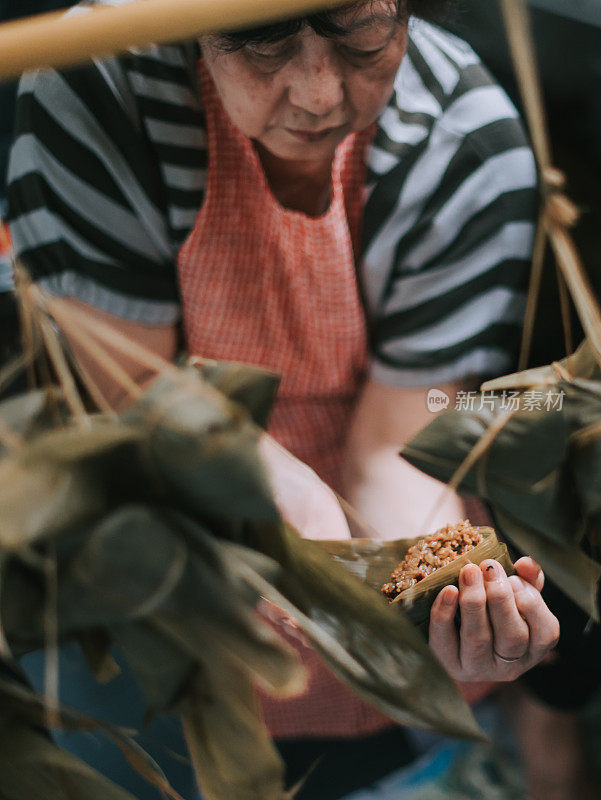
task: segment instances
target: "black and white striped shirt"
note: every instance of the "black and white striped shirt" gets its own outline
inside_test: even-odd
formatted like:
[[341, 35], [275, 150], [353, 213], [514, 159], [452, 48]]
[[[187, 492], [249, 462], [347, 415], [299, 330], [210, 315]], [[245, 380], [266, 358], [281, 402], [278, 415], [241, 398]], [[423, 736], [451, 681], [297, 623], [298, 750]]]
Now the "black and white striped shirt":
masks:
[[[534, 232], [536, 176], [533, 158], [515, 109], [466, 43], [424, 21], [411, 20], [408, 49], [398, 73], [393, 96], [379, 118], [375, 138], [369, 151], [360, 279], [369, 324], [373, 376], [391, 385], [432, 385], [476, 374], [487, 376], [513, 367], [525, 302], [525, 288]], [[19, 91], [16, 135], [9, 166], [9, 207], [11, 231], [16, 252], [43, 287], [54, 294], [73, 296], [123, 318], [159, 325], [175, 324], [180, 314], [176, 267], [177, 253], [192, 227], [203, 199], [207, 165], [205, 122], [197, 79], [197, 45], [151, 46], [65, 73], [48, 70], [24, 76]]]

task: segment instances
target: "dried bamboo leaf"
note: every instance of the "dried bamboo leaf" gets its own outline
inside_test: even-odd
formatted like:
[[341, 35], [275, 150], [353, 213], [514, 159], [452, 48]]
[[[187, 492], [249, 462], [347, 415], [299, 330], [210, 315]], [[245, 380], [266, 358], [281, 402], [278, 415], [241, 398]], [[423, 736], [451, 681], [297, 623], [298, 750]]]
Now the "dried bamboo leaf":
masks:
[[[15, 435], [21, 440], [19, 444], [24, 444], [23, 440], [30, 440], [43, 432], [68, 424], [70, 420], [69, 409], [64, 400], [61, 391], [53, 386], [45, 389], [26, 392], [0, 402], [0, 426]], [[0, 447], [0, 456], [9, 454], [14, 448]]]
[[[505, 545], [497, 540], [496, 533], [492, 528], [482, 526], [478, 528], [484, 540], [480, 544], [420, 581], [413, 587], [407, 590], [393, 602], [403, 609], [410, 620], [426, 634], [431, 606], [442, 587], [448, 585], [458, 585], [458, 578], [461, 568], [468, 563], [480, 564], [484, 560], [491, 558], [500, 562], [508, 575], [515, 573]], [[357, 538], [346, 540], [320, 540], [315, 543], [353, 574], [358, 577], [380, 594], [382, 585], [389, 581], [391, 573], [403, 559], [410, 547], [418, 543], [423, 536], [396, 540], [378, 540]]]
[[565, 228], [557, 224], [555, 220], [550, 219], [548, 225], [550, 242], [555, 254], [558, 265], [567, 284], [592, 352], [601, 368], [601, 310], [597, 299], [580, 259], [578, 252], [570, 235]]
[[74, 423], [81, 427], [89, 427], [90, 423], [85, 407], [70, 369], [57, 333], [54, 327], [48, 319], [40, 314], [36, 321], [44, 342], [46, 351], [55, 373], [58, 382], [63, 392], [64, 398], [73, 416]]
[[585, 338], [575, 353], [559, 361], [549, 365], [530, 369], [500, 377], [483, 383], [481, 387], [482, 391], [497, 391], [513, 388], [528, 388], [536, 386], [551, 385], [574, 378], [582, 378], [588, 380], [596, 380], [601, 379], [601, 370], [597, 362], [589, 341]]
[[208, 662], [192, 684], [189, 702], [182, 715], [184, 730], [192, 761], [202, 793], [209, 800], [284, 800], [284, 766], [261, 719], [257, 701], [252, 685], [242, 668], [232, 662], [220, 663]]
[[3, 401], [0, 405], [0, 416], [5, 424], [21, 436], [25, 436], [27, 430], [32, 423], [43, 411], [46, 406], [47, 398], [47, 392], [44, 390], [34, 390]]
[[[125, 52], [132, 47], [164, 42], [183, 41], [227, 28], [254, 27], [287, 17], [313, 13], [325, 6], [323, 0], [297, 0], [284, 7], [274, 0], [250, 4], [244, 0], [228, 0], [218, 5], [206, 0], [190, 3], [185, 0], [176, 0], [167, 5], [161, 0], [145, 0], [144, 4], [134, 3], [93, 9], [87, 14], [65, 16], [58, 11], [26, 20], [9, 21], [0, 27], [0, 79], [17, 76], [24, 71], [48, 66], [63, 67], [85, 62], [95, 56]], [[342, 0], [330, 1], [329, 6], [340, 4]]]

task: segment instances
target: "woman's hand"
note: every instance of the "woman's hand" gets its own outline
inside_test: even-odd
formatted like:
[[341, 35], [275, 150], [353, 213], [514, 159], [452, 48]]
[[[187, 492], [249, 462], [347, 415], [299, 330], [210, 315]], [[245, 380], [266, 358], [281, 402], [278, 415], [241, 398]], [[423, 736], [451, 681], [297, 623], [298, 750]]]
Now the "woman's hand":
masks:
[[[441, 590], [431, 610], [429, 637], [430, 646], [448, 672], [455, 680], [465, 682], [498, 681], [512, 681], [541, 661], [555, 646], [559, 638], [559, 622], [547, 607], [540, 594], [544, 581], [543, 572], [530, 557], [524, 557], [515, 563], [517, 575], [508, 578], [502, 566], [496, 561], [486, 560], [479, 566], [469, 564], [462, 568], [459, 579], [459, 588], [448, 586]], [[455, 628], [455, 616], [458, 606], [461, 613], [460, 631]]]

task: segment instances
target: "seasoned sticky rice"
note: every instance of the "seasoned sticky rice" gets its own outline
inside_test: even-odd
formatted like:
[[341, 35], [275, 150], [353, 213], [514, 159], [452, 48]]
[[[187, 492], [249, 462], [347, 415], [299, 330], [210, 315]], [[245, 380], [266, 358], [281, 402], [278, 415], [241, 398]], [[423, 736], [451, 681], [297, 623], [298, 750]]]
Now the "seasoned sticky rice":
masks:
[[382, 586], [382, 592], [388, 599], [393, 600], [402, 592], [418, 583], [441, 567], [447, 565], [455, 559], [482, 542], [482, 535], [477, 527], [472, 526], [468, 520], [464, 520], [454, 525], [449, 524], [432, 534], [421, 539], [407, 551], [405, 556], [392, 573], [389, 581]]

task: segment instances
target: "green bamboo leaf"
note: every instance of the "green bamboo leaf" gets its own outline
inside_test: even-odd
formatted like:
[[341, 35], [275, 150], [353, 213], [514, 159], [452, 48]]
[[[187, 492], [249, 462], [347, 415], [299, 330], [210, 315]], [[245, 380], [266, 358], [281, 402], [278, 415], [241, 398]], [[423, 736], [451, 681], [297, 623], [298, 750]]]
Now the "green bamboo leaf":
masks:
[[17, 551], [57, 532], [77, 525], [101, 512], [105, 506], [106, 498], [102, 486], [91, 482], [86, 470], [67, 467], [55, 462], [38, 460], [34, 463], [18, 456], [3, 459], [0, 463], [0, 515], [3, 521], [0, 531], [0, 548], [7, 551]]
[[250, 414], [255, 423], [263, 428], [267, 427], [269, 415], [272, 408], [280, 381], [279, 376], [272, 372], [250, 365], [231, 362], [221, 362], [209, 360], [205, 360], [197, 367], [202, 377], [231, 400], [244, 406]]
[[[145, 426], [147, 434], [141, 453], [141, 464], [146, 467], [154, 497], [197, 517], [221, 520], [228, 530], [239, 535], [239, 524], [246, 519], [274, 523], [279, 517], [271, 496], [270, 488], [256, 450], [259, 431], [245, 410], [223, 397], [215, 399], [214, 392], [203, 394], [202, 380], [190, 378], [192, 385], [166, 378], [155, 383], [134, 408], [122, 417], [126, 422]], [[195, 382], [198, 393], [193, 392]]]
[[67, 631], [99, 626], [104, 627], [121, 624], [128, 620], [144, 618], [150, 612], [167, 601], [180, 582], [188, 563], [187, 547], [174, 535], [170, 526], [159, 514], [143, 506], [125, 506], [109, 514], [89, 530], [87, 537], [64, 568], [59, 593], [59, 617], [61, 628]]
[[84, 464], [89, 461], [97, 462], [104, 457], [122, 457], [133, 452], [133, 446], [141, 440], [145, 432], [142, 428], [98, 416], [90, 418], [90, 427], [82, 428], [71, 426], [45, 432], [36, 437], [28, 446], [14, 456], [19, 463], [32, 466], [42, 462], [46, 462], [68, 466]]
[[4, 800], [88, 800], [136, 800], [132, 795], [74, 756], [62, 749], [40, 731], [17, 719], [0, 720], [0, 755], [1, 795]]
[[[120, 644], [132, 666], [149, 658], [148, 669], [136, 668], [151, 710], [166, 708], [178, 688], [165, 681], [160, 697], [156, 690], [161, 680], [156, 674], [163, 669], [175, 678], [188, 675], [191, 661], [203, 661], [212, 642], [219, 658], [226, 652], [232, 652], [258, 680], [275, 692], [284, 693], [295, 690], [299, 685], [300, 669], [290, 651], [254, 612], [260, 596], [239, 580], [230, 563], [234, 556], [234, 550], [222, 550], [220, 543], [198, 525], [175, 512], [138, 506], [125, 506], [107, 517], [89, 533], [86, 543], [79, 549], [62, 575], [59, 594], [59, 625], [62, 636], [91, 626], [107, 628]], [[127, 621], [145, 623], [141, 630], [122, 629]], [[174, 647], [180, 651], [180, 665], [175, 664]], [[267, 559], [261, 557], [261, 566], [266, 569]], [[275, 567], [271, 561], [268, 572], [275, 573]], [[161, 649], [166, 639], [171, 649]], [[150, 628], [156, 632], [154, 645]], [[257, 564], [258, 557], [253, 555], [250, 559]], [[145, 652], [133, 652], [139, 646]]]
[[[569, 465], [573, 420], [570, 414], [557, 411], [540, 411], [523, 409], [513, 414], [498, 433], [492, 444], [461, 482], [459, 489], [462, 493], [478, 495], [559, 544], [579, 541], [584, 529], [584, 520]], [[502, 412], [498, 398], [495, 406], [472, 412], [453, 409], [437, 417], [404, 447], [401, 454], [409, 463], [444, 482], [448, 482], [482, 436]]]
[[96, 679], [100, 683], [107, 683], [120, 674], [121, 670], [111, 653], [113, 641], [104, 628], [88, 628], [78, 633], [76, 637], [83, 655], [88, 665], [94, 674]]
[[422, 635], [411, 624], [404, 613], [386, 603], [382, 596], [334, 561], [317, 543], [304, 540], [291, 528], [284, 526], [278, 531], [257, 530], [255, 545], [281, 565], [280, 577], [274, 587], [249, 569], [240, 568], [245, 577], [267, 599], [285, 611], [298, 622], [307, 637], [321, 653], [332, 670], [357, 693], [400, 723], [416, 726], [450, 735], [481, 738], [481, 733], [468, 707], [460, 696], [454, 683], [433, 655]]
[[536, 531], [528, 528], [503, 511], [496, 509], [495, 516], [501, 530], [520, 550], [530, 555], [539, 563], [550, 580], [555, 583], [578, 605], [596, 621], [600, 621], [599, 611], [597, 602], [601, 572], [601, 566], [576, 547], [562, 546], [542, 536]]
[[242, 668], [233, 662], [219, 662], [207, 661], [202, 671], [193, 681], [188, 701], [182, 715], [184, 730], [192, 761], [203, 796], [210, 800], [284, 800], [284, 766], [261, 718], [253, 686]]
[[43, 622], [45, 603], [45, 592], [43, 574], [40, 568], [33, 568], [15, 559], [6, 558], [2, 566], [1, 576], [2, 590], [0, 597], [0, 607], [3, 630], [15, 658], [19, 658], [26, 653], [39, 648], [44, 639], [44, 626]]
[[[186, 576], [188, 592], [186, 608], [182, 610], [173, 604], [167, 604], [152, 616], [152, 622], [167, 636], [180, 643], [183, 650], [200, 661], [205, 661], [207, 648], [212, 647], [218, 658], [228, 657], [240, 663], [253, 679], [273, 694], [284, 696], [297, 692], [304, 686], [304, 672], [294, 653], [254, 611], [261, 596], [239, 577], [239, 568], [241, 563], [271, 580], [275, 580], [280, 572], [279, 565], [271, 559], [246, 547], [220, 541], [187, 518], [175, 512], [168, 512], [172, 523], [193, 545], [196, 558], [192, 558], [190, 574]], [[203, 593], [211, 596], [214, 605], [202, 614], [197, 613], [199, 586], [203, 586]]]
[[127, 426], [97, 419], [89, 429], [66, 428], [43, 433], [26, 445], [0, 460], [0, 512], [3, 522], [0, 532], [0, 546], [6, 550], [20, 550], [43, 538], [78, 525], [102, 512], [108, 504], [109, 483], [114, 479], [115, 466], [140, 438], [140, 431]]
[[[156, 764], [132, 738], [132, 732], [92, 717], [60, 702], [55, 715], [59, 727], [81, 731], [102, 731], [121, 751], [132, 766], [164, 795], [176, 800], [183, 800], [171, 787]], [[46, 718], [46, 708], [43, 698], [21, 682], [18, 666], [13, 670], [10, 665], [0, 664], [2, 675], [0, 679], [0, 737], [3, 722], [8, 721], [11, 736], [14, 724], [36, 729], [43, 737]], [[119, 790], [105, 779], [100, 777], [100, 790], [105, 794], [96, 794], [95, 773], [76, 759], [68, 756], [70, 766], [77, 772], [83, 767], [86, 780], [85, 784], [90, 794], [83, 797], [99, 798], [109, 797], [115, 800], [130, 800], [130, 794], [121, 795], [110, 793]], [[65, 784], [64, 789], [68, 790], [70, 776], [62, 771], [47, 775], [47, 781], [51, 786], [55, 778]], [[27, 785], [24, 776], [17, 773], [14, 777], [15, 792]], [[71, 795], [67, 793], [64, 800], [79, 800], [80, 794]], [[44, 800], [54, 800], [54, 795], [40, 794]], [[26, 791], [14, 797], [30, 797]], [[32, 784], [32, 790], [36, 790], [39, 785], [36, 780]], [[74, 787], [78, 785], [76, 773]], [[4, 748], [0, 747], [4, 756]]]
[[581, 506], [586, 516], [593, 516], [601, 512], [601, 428], [598, 436], [581, 441], [573, 439], [572, 446], [571, 469]]
[[187, 683], [195, 667], [195, 662], [169, 637], [164, 635], [147, 621], [139, 621], [135, 623], [112, 627], [112, 633], [116, 646], [120, 649], [144, 696], [146, 705], [145, 722], [158, 714], [171, 711], [175, 702]]
[[[522, 409], [513, 415], [501, 429], [489, 449], [467, 476], [460, 489], [477, 494], [488, 502], [505, 536], [524, 552], [533, 556], [557, 584], [578, 604], [591, 615], [597, 616], [597, 588], [601, 567], [581, 550], [582, 536], [591, 535], [591, 520], [601, 509], [601, 493], [598, 477], [601, 470], [601, 443], [597, 435], [582, 435], [599, 427], [601, 434], [600, 381], [579, 377], [568, 383], [558, 382], [557, 386], [564, 394], [562, 409], [538, 412]], [[479, 439], [478, 426], [484, 430], [493, 423], [499, 411], [495, 409], [476, 413], [453, 411], [441, 415], [405, 447], [402, 454], [413, 465], [444, 481], [448, 481]], [[585, 348], [580, 350], [574, 366], [582, 375], [596, 374], [598, 368]]]

